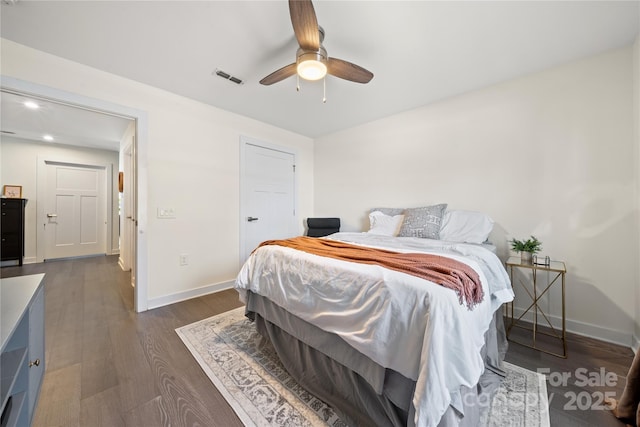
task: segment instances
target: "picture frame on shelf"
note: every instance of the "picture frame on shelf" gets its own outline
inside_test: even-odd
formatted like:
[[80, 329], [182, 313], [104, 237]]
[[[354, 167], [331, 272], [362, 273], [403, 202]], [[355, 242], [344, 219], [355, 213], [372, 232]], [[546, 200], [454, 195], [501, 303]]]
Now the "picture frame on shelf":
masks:
[[22, 198], [22, 186], [18, 185], [4, 185], [3, 190], [3, 196], [7, 198]]
[[549, 256], [539, 255], [534, 254], [533, 257], [533, 264], [537, 265], [546, 266], [550, 266], [551, 262], [551, 260]]

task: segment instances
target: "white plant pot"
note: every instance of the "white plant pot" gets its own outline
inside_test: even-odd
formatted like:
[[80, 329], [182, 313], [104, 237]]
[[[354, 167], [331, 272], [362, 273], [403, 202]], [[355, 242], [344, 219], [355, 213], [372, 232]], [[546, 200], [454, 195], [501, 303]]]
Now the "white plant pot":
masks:
[[522, 263], [531, 264], [533, 261], [533, 254], [534, 253], [522, 251], [524, 252], [521, 252], [521, 259]]

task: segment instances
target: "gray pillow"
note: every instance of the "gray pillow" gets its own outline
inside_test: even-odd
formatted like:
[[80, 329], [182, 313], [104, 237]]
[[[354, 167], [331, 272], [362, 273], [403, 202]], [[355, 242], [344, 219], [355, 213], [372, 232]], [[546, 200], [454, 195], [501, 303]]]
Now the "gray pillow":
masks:
[[398, 236], [403, 237], [415, 237], [435, 239], [439, 239], [439, 234], [444, 213], [448, 204], [439, 204], [431, 206], [415, 208], [405, 209], [403, 213], [405, 217]]

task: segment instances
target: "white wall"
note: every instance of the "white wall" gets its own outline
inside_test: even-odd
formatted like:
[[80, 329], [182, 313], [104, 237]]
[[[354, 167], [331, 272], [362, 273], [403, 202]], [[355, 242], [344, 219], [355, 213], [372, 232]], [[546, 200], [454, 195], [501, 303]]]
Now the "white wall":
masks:
[[[342, 217], [343, 230], [364, 231], [368, 225], [367, 210], [375, 206], [412, 207], [447, 201], [450, 208], [476, 210], [488, 213], [496, 222], [492, 238], [503, 258], [508, 254], [507, 239], [536, 235], [543, 243], [543, 253], [567, 263], [567, 313], [569, 329], [605, 339], [631, 345], [635, 313], [633, 293], [638, 281], [638, 226], [636, 220], [637, 200], [634, 170], [638, 167], [633, 140], [632, 49], [627, 47], [449, 99], [317, 139], [315, 145], [315, 215]], [[546, 304], [556, 319], [561, 314], [560, 287], [555, 287]]]
[[[618, 342], [630, 341], [637, 312], [631, 293], [638, 282], [638, 228], [635, 218], [638, 205], [634, 172], [638, 165], [633, 137], [633, 56], [631, 48], [618, 50], [460, 96], [322, 138], [315, 143], [308, 138], [2, 39], [2, 75], [142, 110], [148, 112], [148, 178], [147, 192], [148, 296], [152, 306], [177, 300], [234, 278], [239, 264], [239, 136], [245, 135], [292, 148], [298, 151], [299, 216], [341, 216], [344, 230], [363, 230], [366, 226], [366, 211], [373, 206], [416, 206], [444, 201], [456, 209], [472, 209], [487, 212], [497, 221], [493, 238], [504, 257], [508, 238], [536, 234], [544, 243], [543, 252], [568, 263], [567, 310], [570, 329]], [[174, 207], [178, 217], [174, 220], [157, 220], [154, 215], [157, 207]], [[550, 303], [552, 313], [559, 315], [558, 289], [554, 289]], [[189, 252], [190, 266], [179, 267], [178, 254]]]
[[[85, 66], [2, 39], [2, 75], [145, 111], [148, 115], [147, 171], [148, 183], [142, 190], [147, 193], [148, 203], [142, 210], [148, 212], [146, 233], [148, 248], [148, 299], [151, 307], [207, 292], [217, 285], [234, 279], [239, 267], [239, 138], [244, 135], [296, 150], [298, 154], [296, 171], [300, 189], [299, 202], [300, 219], [313, 214], [313, 141], [306, 137], [200, 103], [162, 90]], [[158, 207], [175, 208], [176, 219], [162, 220], [154, 217]], [[179, 253], [190, 253], [189, 266], [179, 266]]]
[[1, 185], [10, 184], [23, 185], [23, 197], [28, 200], [25, 210], [25, 263], [31, 263], [36, 262], [36, 250], [37, 214], [39, 206], [37, 198], [37, 182], [38, 156], [54, 160], [63, 160], [110, 165], [113, 172], [108, 176], [112, 177], [112, 193], [109, 197], [108, 201], [111, 236], [107, 241], [107, 254], [113, 254], [118, 253], [118, 226], [117, 187], [118, 153], [114, 151], [110, 151], [44, 143], [37, 141], [24, 140], [4, 135], [1, 138], [0, 149], [2, 153], [0, 167], [0, 181]]

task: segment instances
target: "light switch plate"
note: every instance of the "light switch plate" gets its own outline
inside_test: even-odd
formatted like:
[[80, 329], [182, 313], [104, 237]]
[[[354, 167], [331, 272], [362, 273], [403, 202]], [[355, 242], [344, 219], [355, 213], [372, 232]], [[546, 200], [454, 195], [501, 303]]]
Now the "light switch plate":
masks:
[[157, 218], [162, 219], [171, 219], [175, 218], [175, 210], [172, 208], [157, 208]]
[[185, 253], [181, 253], [183, 254], [180, 254], [179, 262], [181, 266], [185, 266], [189, 264], [189, 254]]

